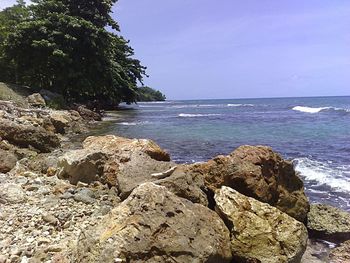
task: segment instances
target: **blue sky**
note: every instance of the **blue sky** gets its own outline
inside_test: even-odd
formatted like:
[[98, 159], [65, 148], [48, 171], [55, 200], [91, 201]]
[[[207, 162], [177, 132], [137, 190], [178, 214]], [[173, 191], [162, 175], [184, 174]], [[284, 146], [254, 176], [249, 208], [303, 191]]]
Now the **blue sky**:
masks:
[[[171, 99], [228, 98], [301, 96], [350, 95], [350, 1], [289, 0], [284, 1], [276, 0], [263, 1], [259, 0], [222, 0], [218, 1], [200, 0], [142, 0], [120, 0], [113, 9], [114, 16], [120, 25], [122, 35], [128, 39], [135, 50], [136, 55], [148, 69], [149, 78], [145, 79], [145, 84], [162, 91]], [[0, 8], [15, 1], [0, 0]]]

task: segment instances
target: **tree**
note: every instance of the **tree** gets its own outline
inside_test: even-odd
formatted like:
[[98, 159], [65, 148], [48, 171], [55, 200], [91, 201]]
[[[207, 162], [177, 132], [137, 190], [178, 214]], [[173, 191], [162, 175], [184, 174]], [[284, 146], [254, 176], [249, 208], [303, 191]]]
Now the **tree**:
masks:
[[146, 86], [145, 86], [138, 88], [138, 95], [137, 100], [140, 101], [164, 101], [166, 100], [166, 96], [159, 91]]
[[17, 71], [19, 83], [40, 89], [44, 88], [61, 94], [66, 98], [73, 101], [83, 102], [95, 100], [107, 104], [117, 104], [122, 101], [129, 103], [136, 101], [136, 95], [137, 83], [142, 81], [145, 71], [139, 60], [133, 58], [134, 52], [125, 39], [117, 34], [119, 30], [118, 24], [110, 15], [112, 6], [118, 0], [35, 0], [33, 5], [29, 6], [30, 18], [19, 23], [7, 37], [4, 47], [4, 56], [3, 61], [13, 61]]
[[[6, 8], [0, 12], [0, 62], [3, 60], [5, 42], [9, 34], [14, 31], [17, 25], [29, 17], [29, 11], [26, 7], [24, 0], [17, 0], [17, 4], [11, 7]], [[16, 79], [15, 72], [15, 66], [12, 60], [0, 64], [0, 78], [4, 80], [9, 79]]]

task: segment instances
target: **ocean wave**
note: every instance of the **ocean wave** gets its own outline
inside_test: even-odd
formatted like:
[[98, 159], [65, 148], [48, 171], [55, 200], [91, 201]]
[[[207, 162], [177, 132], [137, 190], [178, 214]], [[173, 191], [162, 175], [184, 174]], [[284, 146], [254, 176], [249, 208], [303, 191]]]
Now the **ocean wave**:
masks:
[[219, 116], [222, 114], [188, 114], [182, 113], [177, 116], [179, 117], [188, 117], [190, 118], [193, 117], [191, 118], [196, 117], [208, 117], [215, 116]]
[[226, 105], [220, 104], [188, 104], [186, 105], [174, 105], [169, 107], [171, 108], [175, 108], [179, 109], [184, 108], [221, 108], [225, 106]]
[[332, 108], [330, 107], [314, 107], [300, 106], [296, 106], [292, 108], [292, 110], [297, 111], [308, 113], [317, 113], [323, 110], [326, 110]]
[[254, 107], [254, 104], [227, 104], [227, 107]]
[[300, 106], [296, 106], [291, 109], [293, 110], [301, 112], [310, 113], [318, 113], [324, 111], [333, 111], [337, 112], [350, 113], [350, 109], [339, 108], [335, 107], [314, 107]]
[[150, 122], [148, 121], [141, 121], [137, 122], [123, 122], [117, 123], [117, 125], [130, 126], [142, 125], [146, 124], [150, 124]]
[[295, 168], [305, 180], [317, 182], [318, 185], [327, 185], [336, 190], [344, 192], [350, 192], [350, 178], [344, 175], [350, 170], [350, 165], [345, 165], [337, 167], [332, 167], [327, 163], [325, 163], [309, 159], [310, 158], [298, 158], [293, 160], [296, 164]]

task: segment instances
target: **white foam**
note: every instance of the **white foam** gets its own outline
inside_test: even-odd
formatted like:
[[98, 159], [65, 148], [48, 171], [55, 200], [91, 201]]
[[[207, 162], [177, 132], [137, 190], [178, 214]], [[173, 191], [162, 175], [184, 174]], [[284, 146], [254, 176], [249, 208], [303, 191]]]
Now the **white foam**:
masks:
[[292, 110], [308, 113], [319, 113], [319, 112], [324, 110], [331, 109], [331, 107], [314, 107], [300, 106], [296, 106], [292, 108]]
[[206, 117], [215, 116], [219, 116], [222, 114], [188, 114], [182, 113], [177, 116], [182, 117]]
[[118, 125], [129, 126], [134, 126], [139, 125], [148, 124], [151, 122], [145, 121], [143, 122], [123, 122], [117, 123]]
[[255, 105], [251, 104], [227, 104], [228, 107], [252, 107]]
[[295, 169], [299, 172], [302, 177], [307, 180], [316, 182], [320, 185], [327, 185], [336, 190], [350, 192], [350, 178], [345, 176], [345, 172], [350, 170], [350, 165], [334, 168], [330, 167], [328, 163], [318, 162], [320, 161], [311, 160], [307, 158], [295, 158], [296, 165]]

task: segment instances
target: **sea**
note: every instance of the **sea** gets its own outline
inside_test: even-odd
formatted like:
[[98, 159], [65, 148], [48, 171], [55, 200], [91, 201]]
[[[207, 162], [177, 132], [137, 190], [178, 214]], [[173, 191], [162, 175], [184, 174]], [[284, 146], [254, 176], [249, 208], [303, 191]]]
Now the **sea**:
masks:
[[150, 138], [171, 154], [172, 160], [179, 163], [190, 163], [206, 161], [220, 154], [228, 154], [241, 145], [265, 145], [270, 146], [285, 158], [293, 161], [295, 167], [304, 181], [306, 192], [311, 202], [327, 203], [350, 211], [350, 97], [312, 97], [307, 98], [275, 98], [251, 99], [197, 100], [169, 101], [140, 103], [128, 106], [123, 104], [120, 111], [108, 113], [106, 119], [111, 125], [103, 132], [131, 138]]

